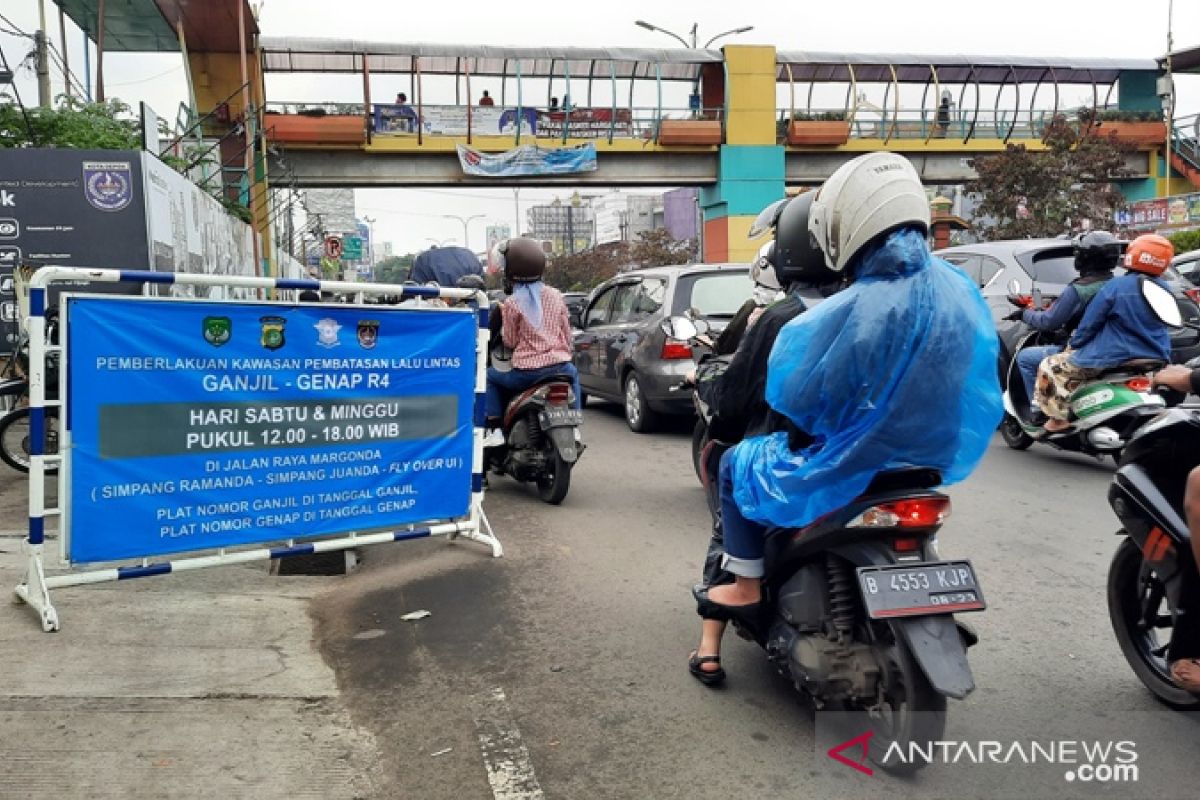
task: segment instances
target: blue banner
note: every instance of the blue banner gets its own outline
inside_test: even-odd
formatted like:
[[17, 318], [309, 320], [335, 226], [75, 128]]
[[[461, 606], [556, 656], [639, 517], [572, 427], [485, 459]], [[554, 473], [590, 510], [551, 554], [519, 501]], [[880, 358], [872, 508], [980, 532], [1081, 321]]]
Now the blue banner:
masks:
[[486, 177], [499, 177], [537, 175], [566, 174], [595, 171], [597, 167], [597, 154], [595, 145], [590, 143], [573, 147], [545, 149], [532, 145], [525, 145], [502, 153], [490, 154], [459, 144], [457, 150], [461, 166], [465, 174]]
[[115, 560], [390, 527], [467, 515], [470, 501], [475, 381], [476, 318], [465, 310], [416, 311], [385, 307], [290, 306], [262, 303], [223, 303], [78, 297], [68, 300], [68, 426], [71, 434], [68, 560], [75, 563]]

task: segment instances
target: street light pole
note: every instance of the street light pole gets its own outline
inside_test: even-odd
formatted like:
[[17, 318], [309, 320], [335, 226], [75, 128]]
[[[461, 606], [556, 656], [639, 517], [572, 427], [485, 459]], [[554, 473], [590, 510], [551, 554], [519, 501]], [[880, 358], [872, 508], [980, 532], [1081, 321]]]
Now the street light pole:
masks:
[[487, 216], [486, 214], [479, 214], [470, 216], [465, 218], [461, 216], [444, 214], [443, 217], [451, 219], [456, 219], [462, 223], [464, 232], [464, 247], [469, 249], [469, 230], [468, 226], [470, 222], [476, 219], [481, 219]]
[[[697, 49], [697, 41], [698, 23], [694, 23], [690, 31], [691, 43], [679, 35], [643, 20], [636, 20], [635, 25], [650, 31], [663, 33], [677, 40], [685, 47], [692, 49]], [[720, 33], [708, 40], [704, 47], [706, 49], [712, 45], [716, 40], [726, 36], [744, 33], [753, 30], [753, 26], [743, 26]]]

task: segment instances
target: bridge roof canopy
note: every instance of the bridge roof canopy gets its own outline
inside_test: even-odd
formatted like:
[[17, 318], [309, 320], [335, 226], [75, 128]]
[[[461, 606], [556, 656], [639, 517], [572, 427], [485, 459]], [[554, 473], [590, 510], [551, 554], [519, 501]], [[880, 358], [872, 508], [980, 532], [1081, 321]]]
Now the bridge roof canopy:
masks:
[[[103, 49], [107, 52], [177, 52], [181, 48], [175, 26], [182, 28], [190, 51], [197, 52], [238, 52], [238, 5], [242, 4], [245, 17], [248, 50], [251, 35], [258, 33], [257, 23], [247, 0], [206, 0], [199, 2], [184, 0], [124, 0], [124, 2], [106, 2], [104, 9], [104, 36]], [[55, 0], [69, 18], [95, 42], [98, 36], [100, 0]]]
[[777, 55], [777, 78], [781, 81], [828, 82], [850, 82], [852, 65], [854, 79], [863, 82], [892, 82], [895, 69], [895, 80], [901, 83], [927, 83], [936, 69], [938, 82], [992, 84], [1033, 83], [1045, 80], [1062, 84], [1111, 84], [1124, 71], [1157, 71], [1160, 67], [1155, 59], [1065, 58], [1047, 58], [1027, 56], [1015, 56], [887, 54], [864, 54], [800, 51], [779, 51]]
[[[1200, 45], [1192, 47], [1171, 52], [1172, 70], [1178, 72], [1196, 74], [1200, 74]], [[1165, 58], [1160, 61], [1165, 67]]]
[[519, 76], [523, 78], [580, 77], [656, 78], [656, 74], [664, 80], [695, 80], [703, 64], [722, 62], [720, 50], [681, 49], [551, 47], [517, 47], [424, 43], [388, 43], [317, 38], [261, 37], [260, 41], [265, 72], [329, 73], [361, 73], [365, 56], [371, 73], [411, 73], [419, 70], [421, 74], [459, 75], [467, 71], [474, 76]]

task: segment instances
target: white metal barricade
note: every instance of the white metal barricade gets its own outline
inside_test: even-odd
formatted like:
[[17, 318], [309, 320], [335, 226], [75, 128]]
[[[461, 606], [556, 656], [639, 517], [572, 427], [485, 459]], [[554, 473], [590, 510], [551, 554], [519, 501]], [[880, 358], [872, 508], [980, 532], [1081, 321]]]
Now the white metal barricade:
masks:
[[[44, 631], [59, 630], [59, 619], [50, 597], [50, 589], [135, 578], [221, 565], [334, 551], [361, 546], [443, 535], [452, 540], [461, 537], [488, 545], [496, 558], [504, 554], [483, 510], [484, 483], [483, 435], [489, 300], [483, 291], [427, 286], [352, 283], [348, 282], [166, 273], [48, 266], [38, 270], [28, 282], [30, 452], [28, 532], [23, 544], [27, 567], [24, 579], [15, 589], [15, 595], [39, 613]], [[268, 290], [311, 290], [354, 295], [357, 303], [347, 307], [379, 310], [379, 306], [364, 306], [361, 301], [365, 295], [387, 295], [417, 300], [418, 306], [434, 298], [471, 304], [476, 319], [473, 433], [469, 511], [465, 517], [439, 523], [405, 525], [396, 530], [367, 533], [351, 532], [299, 543], [294, 538], [282, 539], [274, 546], [218, 550], [214, 553], [153, 562], [145, 556], [135, 565], [46, 576], [43, 558], [46, 518], [62, 517], [69, 500], [70, 429], [65, 425], [69, 350], [66, 346], [68, 321], [63, 314], [60, 343], [46, 343], [47, 292], [51, 286], [70, 281], [131, 282], [143, 285], [183, 285]], [[59, 357], [59, 389], [54, 400], [47, 397], [47, 358], [54, 353]], [[57, 468], [58, 507], [46, 507], [47, 468]], [[57, 453], [44, 453], [49, 423], [60, 425]], [[302, 304], [260, 300], [247, 302], [294, 307]]]

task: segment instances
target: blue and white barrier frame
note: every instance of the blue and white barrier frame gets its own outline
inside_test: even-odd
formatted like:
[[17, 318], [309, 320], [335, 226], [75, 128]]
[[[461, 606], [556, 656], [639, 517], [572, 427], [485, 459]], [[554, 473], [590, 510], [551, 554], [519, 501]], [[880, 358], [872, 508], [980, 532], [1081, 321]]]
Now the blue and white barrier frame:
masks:
[[[24, 579], [14, 590], [16, 596], [39, 614], [44, 632], [57, 631], [61, 624], [50, 597], [50, 589], [168, 574], [173, 572], [341, 550], [375, 544], [444, 535], [450, 540], [460, 537], [488, 545], [494, 558], [503, 556], [503, 549], [484, 512], [484, 433], [489, 301], [484, 291], [430, 286], [361, 283], [308, 279], [266, 278], [48, 266], [36, 270], [29, 282], [29, 313], [28, 317], [30, 444], [28, 531], [22, 546], [27, 565]], [[184, 285], [258, 290], [315, 291], [354, 295], [358, 306], [366, 295], [387, 295], [419, 301], [410, 311], [429, 310], [423, 303], [435, 299], [473, 302], [477, 323], [475, 397], [470, 506], [466, 518], [367, 534], [351, 533], [300, 543], [290, 539], [278, 546], [230, 550], [221, 547], [213, 554], [153, 562], [145, 557], [136, 565], [47, 576], [43, 559], [47, 518], [63, 516], [63, 505], [69, 502], [69, 469], [59, 469], [70, 446], [70, 430], [60, 424], [57, 453], [44, 453], [48, 409], [56, 409], [64, 420], [68, 353], [65, 348], [68, 319], [61, 319], [59, 344], [46, 343], [46, 308], [49, 287], [56, 282], [140, 283], [144, 290], [153, 285]], [[59, 354], [59, 385], [55, 400], [47, 400], [47, 356]], [[59, 507], [46, 507], [47, 468], [56, 469]]]

